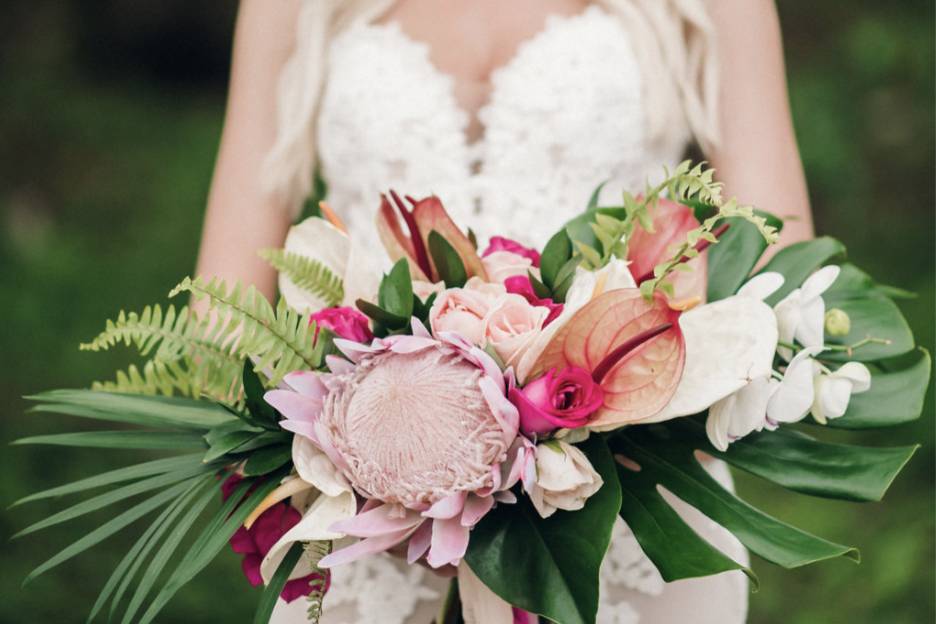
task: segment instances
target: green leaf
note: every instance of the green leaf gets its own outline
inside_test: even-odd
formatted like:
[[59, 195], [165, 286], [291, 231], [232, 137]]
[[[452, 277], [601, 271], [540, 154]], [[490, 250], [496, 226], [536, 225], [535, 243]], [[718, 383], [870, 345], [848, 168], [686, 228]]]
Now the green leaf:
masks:
[[222, 407], [208, 402], [182, 398], [142, 396], [79, 389], [75, 390], [52, 390], [25, 398], [43, 403], [31, 408], [35, 411], [57, 413], [101, 420], [134, 424], [143, 426], [164, 427], [197, 430], [206, 430], [233, 418]]
[[412, 284], [407, 260], [403, 258], [396, 262], [389, 273], [384, 276], [379, 287], [378, 298], [379, 307], [393, 315], [407, 320], [412, 316], [413, 308], [413, 297]]
[[622, 220], [626, 218], [626, 210], [622, 207], [615, 208], [600, 208], [593, 211], [586, 212], [568, 221], [564, 226], [569, 239], [573, 243], [580, 243], [592, 247], [599, 245], [597, 238], [589, 225], [595, 221], [595, 214], [600, 213]]
[[787, 428], [749, 435], [732, 443], [727, 452], [720, 452], [708, 444], [703, 425], [685, 418], [679, 429], [696, 438], [695, 448], [721, 459], [736, 467], [791, 490], [814, 496], [866, 502], [881, 500], [894, 479], [918, 447], [877, 448], [822, 442], [802, 433]]
[[[719, 242], [707, 249], [708, 282], [707, 293], [708, 302], [726, 298], [734, 294], [747, 279], [756, 264], [768, 246], [767, 242], [755, 225], [740, 217], [735, 217], [724, 220], [731, 226], [720, 238]], [[772, 215], [758, 211], [757, 214], [766, 218], [770, 226], [781, 228], [783, 222]]]
[[536, 296], [542, 298], [551, 298], [552, 293], [550, 289], [544, 284], [530, 271], [528, 271], [528, 277], [533, 291]]
[[243, 471], [246, 476], [260, 476], [271, 472], [285, 465], [291, 461], [291, 444], [271, 446], [262, 448], [252, 453], [249, 457], [244, 467]]
[[259, 434], [251, 431], [239, 430], [224, 435], [211, 444], [203, 459], [204, 462], [210, 462], [218, 459], [237, 448], [253, 440]]
[[913, 357], [911, 363], [900, 369], [883, 371], [872, 369], [872, 378], [871, 387], [866, 392], [852, 395], [846, 412], [842, 417], [828, 421], [828, 426], [846, 429], [860, 429], [896, 425], [916, 420], [922, 412], [931, 373], [931, 358], [927, 351], [921, 349]]
[[[898, 356], [911, 351], [915, 346], [913, 334], [899, 309], [892, 300], [882, 297], [870, 297], [861, 299], [849, 298], [840, 299], [837, 294], [823, 296], [827, 309], [838, 308], [842, 310], [849, 316], [851, 323], [850, 331], [846, 336], [827, 337], [827, 342], [832, 344], [853, 345], [867, 338], [873, 338], [875, 342], [868, 343], [849, 351], [826, 351], [821, 354], [820, 359], [838, 361], [862, 361], [866, 362]], [[885, 343], [876, 342], [880, 340], [888, 341]]]
[[540, 262], [540, 271], [543, 283], [552, 290], [557, 284], [556, 279], [560, 270], [568, 261], [572, 256], [572, 245], [566, 232], [565, 227], [554, 234], [549, 240], [543, 250]]
[[428, 247], [433, 263], [440, 277], [444, 282], [447, 288], [460, 288], [467, 282], [468, 276], [462, 260], [453, 246], [437, 231], [433, 230], [428, 234]]
[[171, 450], [175, 451], [204, 448], [205, 444], [198, 434], [183, 432], [149, 431], [90, 431], [34, 436], [15, 440], [12, 444], [16, 445], [37, 444], [79, 447], [155, 450]]
[[157, 459], [126, 467], [120, 468], [29, 495], [13, 503], [11, 507], [38, 500], [62, 496], [117, 483], [150, 476], [154, 474], [161, 474], [188, 466], [201, 464], [202, 453]]
[[821, 237], [815, 239], [793, 244], [779, 251], [759, 273], [770, 272], [777, 272], [783, 275], [785, 279], [784, 285], [765, 300], [769, 305], [773, 306], [791, 292], [802, 285], [800, 284], [816, 270], [833, 259], [844, 256], [846, 248], [838, 241], [828, 237]]
[[383, 309], [377, 305], [362, 299], [357, 299], [356, 304], [357, 308], [363, 313], [377, 323], [392, 328], [400, 328], [405, 327], [408, 322], [407, 318], [395, 315]]
[[118, 515], [85, 535], [69, 546], [61, 550], [54, 556], [33, 570], [23, 582], [24, 586], [42, 574], [68, 560], [80, 554], [89, 548], [99, 543], [133, 522], [151, 512], [184, 492], [186, 488], [190, 486], [190, 482], [182, 482], [161, 492]]
[[[148, 566], [132, 596], [122, 620], [124, 624], [130, 624], [146, 597], [148, 595], [165, 566], [206, 506], [213, 500], [216, 490], [212, 488], [205, 492], [188, 507], [182, 507], [185, 511], [179, 522], [171, 531], [152, 559], [148, 561]], [[119, 602], [115, 599], [115, 606]]]
[[325, 303], [324, 307], [332, 307], [340, 304], [344, 296], [344, 285], [342, 279], [336, 275], [324, 264], [318, 260], [292, 252], [288, 252], [283, 249], [262, 249], [258, 254], [280, 273], [284, 274], [298, 287], [320, 298]]
[[[200, 484], [206, 482], [214, 476], [205, 474], [200, 483], [197, 478], [187, 491], [166, 507], [150, 525], [127, 552], [113, 571], [98, 596], [86, 620], [90, 623], [110, 597], [114, 595], [113, 605], [119, 602], [124, 590], [151, 549], [183, 509], [188, 500], [195, 494]], [[113, 591], [118, 588], [118, 583], [121, 587], [116, 595]]]
[[497, 506], [473, 530], [465, 561], [485, 584], [509, 603], [562, 624], [592, 624], [595, 620], [598, 600], [599, 568], [610, 541], [611, 531], [621, 504], [621, 492], [616, 473], [614, 461], [602, 437], [595, 434], [580, 446], [604, 481], [600, 490], [587, 501], [583, 509], [575, 512], [557, 511], [551, 518], [541, 519], [525, 496], [516, 506]]
[[245, 404], [250, 414], [261, 424], [268, 424], [277, 427], [279, 418], [275, 409], [263, 399], [266, 389], [256, 372], [250, 360], [245, 360], [243, 368], [242, 379]]
[[743, 570], [757, 587], [757, 579], [751, 570], [732, 560], [695, 533], [660, 495], [654, 483], [639, 472], [632, 471], [619, 465], [618, 472], [623, 498], [620, 514], [647, 556], [654, 564], [666, 582], [712, 575], [731, 570]]
[[749, 550], [769, 561], [786, 568], [792, 568], [843, 555], [858, 561], [858, 550], [816, 537], [771, 517], [738, 498], [719, 484], [696, 460], [691, 450], [673, 445], [670, 434], [662, 435], [667, 429], [642, 427], [630, 429], [612, 439], [612, 448], [615, 453], [621, 453], [638, 463], [646, 474], [675, 495], [733, 533]]
[[268, 624], [278, 598], [285, 586], [289, 577], [303, 553], [303, 545], [299, 541], [291, 546], [263, 591], [253, 620], [254, 624]]
[[235, 491], [221, 507], [189, 549], [174, 571], [140, 618], [138, 624], [148, 624], [156, 617], [165, 605], [179, 589], [191, 580], [213, 560], [229, 540], [236, 530], [263, 499], [279, 485], [279, 477], [273, 475], [251, 492], [244, 496], [254, 480], [247, 479], [239, 485]]
[[572, 258], [562, 266], [557, 274], [553, 291], [553, 298], [555, 302], [560, 303], [564, 302], [568, 291], [574, 281], [576, 270], [581, 262], [582, 258], [578, 256]]
[[45, 518], [29, 526], [15, 534], [12, 538], [18, 538], [48, 527], [63, 523], [134, 496], [177, 483], [203, 473], [215, 469], [201, 465], [195, 465], [179, 470], [154, 476], [147, 479], [105, 492]]
[[605, 180], [598, 185], [594, 190], [591, 195], [589, 199], [586, 207], [586, 211], [593, 211], [597, 209], [598, 205], [599, 199], [601, 192], [608, 182], [608, 180]]

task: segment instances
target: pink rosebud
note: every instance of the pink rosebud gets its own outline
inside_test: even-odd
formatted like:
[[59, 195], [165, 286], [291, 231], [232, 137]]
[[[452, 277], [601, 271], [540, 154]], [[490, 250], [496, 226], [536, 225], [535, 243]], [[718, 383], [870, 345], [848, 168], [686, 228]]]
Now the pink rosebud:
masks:
[[539, 267], [540, 263], [540, 253], [534, 249], [526, 247], [514, 240], [499, 236], [495, 236], [490, 238], [488, 248], [483, 252], [482, 257], [486, 257], [493, 253], [500, 251], [506, 251], [529, 259], [534, 267]]
[[367, 317], [356, 309], [349, 307], [332, 307], [320, 310], [310, 316], [310, 322], [315, 322], [317, 326], [316, 333], [316, 339], [318, 334], [318, 328], [325, 328], [332, 332], [338, 337], [360, 343], [367, 343], [374, 337], [369, 327], [369, 322]]
[[525, 435], [544, 434], [559, 428], [576, 428], [588, 424], [603, 402], [603, 391], [588, 371], [577, 367], [569, 367], [557, 372], [554, 368], [522, 388], [512, 387], [509, 392], [509, 399], [518, 409], [520, 417], [520, 428]]
[[528, 275], [510, 277], [504, 281], [504, 285], [508, 293], [517, 294], [523, 297], [532, 305], [545, 307], [549, 309], [549, 313], [543, 323], [543, 327], [546, 327], [562, 313], [564, 305], [560, 303], [556, 303], [550, 298], [541, 298], [537, 296], [534, 290], [530, 279]]

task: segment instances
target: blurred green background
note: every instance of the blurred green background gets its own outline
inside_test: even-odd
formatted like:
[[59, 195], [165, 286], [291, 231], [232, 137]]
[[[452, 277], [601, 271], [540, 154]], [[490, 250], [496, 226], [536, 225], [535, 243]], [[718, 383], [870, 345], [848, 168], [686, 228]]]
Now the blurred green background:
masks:
[[[0, 322], [0, 441], [73, 427], [75, 421], [26, 413], [22, 395], [52, 387], [81, 387], [127, 363], [127, 353], [81, 354], [76, 346], [96, 333], [121, 306], [132, 310], [163, 299], [171, 287], [193, 268], [203, 210], [221, 124], [235, 3], [197, 1], [6, 1], [0, 14], [0, 291], [4, 294]], [[884, 282], [919, 292], [919, 298], [901, 304], [922, 345], [932, 350], [934, 339], [934, 20], [932, 1], [880, 1], [784, 0], [779, 3], [785, 35], [793, 108], [819, 231], [845, 241], [852, 259]], [[823, 536], [860, 546], [863, 557], [860, 567], [842, 559], [790, 573], [755, 562], [763, 590], [752, 596], [751, 622], [758, 624], [869, 623], [921, 623], [934, 621], [934, 421], [931, 389], [923, 419], [909, 426], [854, 437], [867, 444], [924, 444], [882, 505], [859, 505], [818, 501], [740, 479], [740, 492], [772, 513]], [[8, 543], [6, 537], [50, 512], [55, 505], [40, 502], [0, 514], [3, 571], [0, 575], [0, 622], [80, 622], [131, 537], [123, 534], [21, 590], [18, 585], [29, 570], [101, 520], [101, 515], [81, 519], [65, 528]], [[247, 622], [259, 593], [244, 583], [236, 557], [228, 551], [175, 599], [160, 622]], [[51, 451], [7, 446], [0, 454], [0, 507], [28, 493], [117, 465], [122, 458], [94, 451]]]

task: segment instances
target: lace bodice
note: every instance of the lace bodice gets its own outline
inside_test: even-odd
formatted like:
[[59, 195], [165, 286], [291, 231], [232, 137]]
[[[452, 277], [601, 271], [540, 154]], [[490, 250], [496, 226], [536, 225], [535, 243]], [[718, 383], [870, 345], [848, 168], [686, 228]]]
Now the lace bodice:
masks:
[[[481, 240], [496, 234], [540, 247], [567, 220], [583, 209], [595, 186], [607, 180], [602, 196], [611, 202], [624, 189], [636, 191], [678, 160], [686, 140], [652, 146], [645, 138], [641, 72], [622, 23], [595, 5], [574, 17], [549, 17], [542, 32], [520, 45], [513, 59], [492, 74], [490, 99], [478, 113], [484, 136], [472, 144], [466, 137], [470, 119], [455, 99], [453, 79], [432, 65], [427, 45], [409, 38], [397, 24], [355, 23], [332, 41], [328, 59], [328, 76], [317, 121], [318, 153], [321, 172], [328, 185], [328, 202], [347, 223], [353, 237], [376, 256], [385, 256], [373, 225], [380, 193], [392, 188], [418, 197], [436, 193], [462, 228], [472, 227]], [[727, 586], [666, 584], [620, 520], [602, 569], [600, 624], [626, 624], [673, 621], [665, 591], [701, 593], [694, 601], [682, 596], [686, 611], [678, 620], [700, 622], [698, 600], [708, 601], [714, 591], [729, 609], [706, 608], [722, 624], [738, 624], [744, 620], [746, 584], [742, 577], [731, 577]], [[336, 568], [325, 604], [324, 624], [378, 621], [384, 624], [424, 624], [432, 619], [447, 583], [418, 566], [410, 567], [383, 555]], [[697, 518], [696, 530], [723, 544], [735, 558], [744, 559], [743, 549], [723, 530]], [[278, 605], [278, 622], [303, 622], [303, 604]], [[731, 481], [725, 467], [715, 464], [723, 480]]]
[[563, 223], [583, 209], [593, 189], [605, 179], [608, 198], [619, 194], [622, 189], [641, 190], [648, 176], [655, 176], [678, 159], [685, 143], [650, 147], [643, 133], [642, 78], [625, 29], [618, 20], [594, 5], [574, 17], [549, 16], [542, 32], [520, 44], [515, 56], [492, 74], [490, 98], [477, 114], [485, 132], [479, 140], [470, 144], [465, 135], [470, 119], [454, 98], [453, 79], [432, 65], [427, 45], [409, 38], [397, 24], [356, 23], [333, 41], [317, 129], [319, 161], [329, 188], [328, 201], [348, 223], [353, 234], [380, 249], [373, 223], [379, 194], [391, 187], [415, 196], [437, 193], [460, 226], [473, 228], [481, 239], [496, 234], [541, 246]]

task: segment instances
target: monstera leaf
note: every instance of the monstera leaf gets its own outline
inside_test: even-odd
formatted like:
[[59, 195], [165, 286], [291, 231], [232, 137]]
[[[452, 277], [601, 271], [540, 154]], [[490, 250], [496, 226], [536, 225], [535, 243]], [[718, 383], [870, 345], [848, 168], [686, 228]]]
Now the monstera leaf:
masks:
[[575, 512], [559, 511], [545, 520], [539, 516], [525, 496], [517, 505], [499, 505], [473, 529], [465, 561], [483, 583], [510, 604], [562, 624], [594, 624], [597, 611], [600, 565], [609, 545], [612, 528], [621, 505], [621, 492], [613, 459], [604, 440], [596, 435], [580, 445], [594, 468], [602, 477], [604, 484], [587, 502], [583, 509]]

